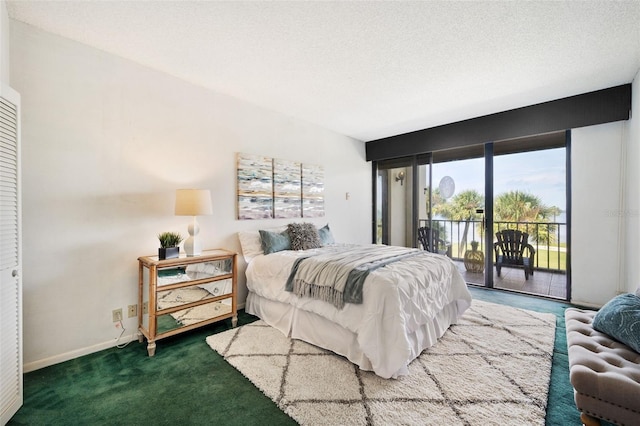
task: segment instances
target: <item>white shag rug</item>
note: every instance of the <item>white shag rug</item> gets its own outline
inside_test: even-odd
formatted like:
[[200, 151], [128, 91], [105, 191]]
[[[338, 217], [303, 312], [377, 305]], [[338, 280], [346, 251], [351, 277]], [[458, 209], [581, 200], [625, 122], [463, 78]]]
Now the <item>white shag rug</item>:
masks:
[[426, 350], [409, 365], [410, 375], [395, 379], [383, 379], [371, 372], [363, 371], [343, 357], [301, 341], [289, 338], [260, 320], [241, 327], [210, 336], [206, 340], [210, 347], [220, 354], [297, 422], [306, 425], [544, 425], [555, 333], [556, 316], [475, 300], [458, 323], [450, 328], [434, 347]]

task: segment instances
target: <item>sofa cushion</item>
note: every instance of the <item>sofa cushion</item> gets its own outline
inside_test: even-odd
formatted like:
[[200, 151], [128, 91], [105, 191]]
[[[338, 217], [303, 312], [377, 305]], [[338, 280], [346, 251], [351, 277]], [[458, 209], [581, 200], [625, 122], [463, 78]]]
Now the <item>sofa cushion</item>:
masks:
[[606, 334], [640, 353], [640, 297], [634, 294], [629, 293], [619, 295], [611, 300], [600, 309], [593, 319], [593, 325], [594, 329]]

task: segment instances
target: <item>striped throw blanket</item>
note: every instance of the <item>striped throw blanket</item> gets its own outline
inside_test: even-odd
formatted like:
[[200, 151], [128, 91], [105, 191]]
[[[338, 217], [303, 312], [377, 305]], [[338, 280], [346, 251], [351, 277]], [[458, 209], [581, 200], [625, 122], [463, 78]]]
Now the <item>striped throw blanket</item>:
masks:
[[347, 303], [362, 304], [362, 294], [364, 282], [369, 273], [381, 267], [408, 257], [423, 253], [421, 250], [390, 246], [371, 245], [371, 246], [346, 246], [329, 247], [308, 256], [301, 257], [295, 261], [286, 284], [286, 290], [302, 297], [310, 297], [328, 302], [340, 309]]

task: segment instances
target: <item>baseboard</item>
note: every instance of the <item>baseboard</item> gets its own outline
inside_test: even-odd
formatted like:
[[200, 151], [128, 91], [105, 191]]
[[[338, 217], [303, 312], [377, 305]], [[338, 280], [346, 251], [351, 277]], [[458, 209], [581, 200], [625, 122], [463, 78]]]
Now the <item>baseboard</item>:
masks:
[[109, 341], [57, 355], [55, 356], [27, 363], [25, 363], [23, 367], [24, 373], [26, 373], [50, 366], [71, 360], [83, 356], [114, 347], [114, 346], [127, 343], [138, 339], [137, 329], [130, 335], [122, 336], [119, 340], [115, 339], [110, 339]]
[[[132, 334], [123, 336], [119, 340], [114, 339], [101, 343], [61, 354], [51, 357], [23, 364], [23, 371], [26, 373], [64, 362], [83, 356], [111, 348], [117, 345], [122, 345], [134, 340], [138, 340], [137, 328]], [[244, 309], [246, 303], [238, 304], [237, 311]]]

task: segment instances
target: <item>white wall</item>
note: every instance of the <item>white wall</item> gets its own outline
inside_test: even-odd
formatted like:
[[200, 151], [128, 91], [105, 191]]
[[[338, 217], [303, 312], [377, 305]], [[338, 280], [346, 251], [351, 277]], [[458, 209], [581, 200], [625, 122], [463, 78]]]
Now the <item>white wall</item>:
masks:
[[8, 13], [6, 7], [6, 3], [4, 0], [0, 0], [0, 83], [7, 85], [9, 84], [10, 56], [9, 41], [10, 37], [9, 20]]
[[640, 71], [636, 74], [632, 87], [632, 104], [631, 117], [629, 121], [572, 130], [572, 222], [572, 303], [600, 306], [619, 293], [636, 291], [640, 283], [640, 271], [637, 267], [640, 247], [640, 112]]
[[[325, 170], [325, 218], [313, 220], [318, 226], [328, 222], [338, 242], [370, 243], [371, 239], [371, 164], [366, 162], [363, 143], [201, 88], [84, 45], [11, 21], [11, 83], [22, 95], [23, 112], [24, 356], [26, 371], [112, 346], [120, 331], [111, 321], [111, 311], [137, 302], [137, 257], [157, 253], [157, 234], [162, 231], [178, 231], [185, 234], [189, 218], [173, 216], [174, 193], [178, 187], [211, 188], [215, 214], [198, 218], [205, 248], [223, 247], [240, 251], [236, 231], [284, 225], [288, 220], [236, 221], [235, 160], [237, 151], [323, 165]], [[245, 264], [241, 262], [240, 301], [246, 297], [243, 274]], [[136, 319], [126, 319], [127, 336], [135, 332]]]
[[626, 172], [623, 215], [625, 227], [625, 241], [623, 257], [625, 262], [625, 280], [624, 284], [627, 292], [634, 292], [640, 285], [640, 269], [638, 265], [640, 253], [640, 69], [635, 77], [632, 87], [632, 115], [627, 125], [625, 157], [626, 161], [625, 168]]
[[623, 289], [623, 263], [620, 257], [624, 255], [623, 222], [620, 212], [622, 208], [623, 161], [622, 152], [626, 123], [618, 122], [576, 129], [572, 131], [571, 159], [572, 221], [571, 261], [572, 279], [572, 303], [601, 306]]

